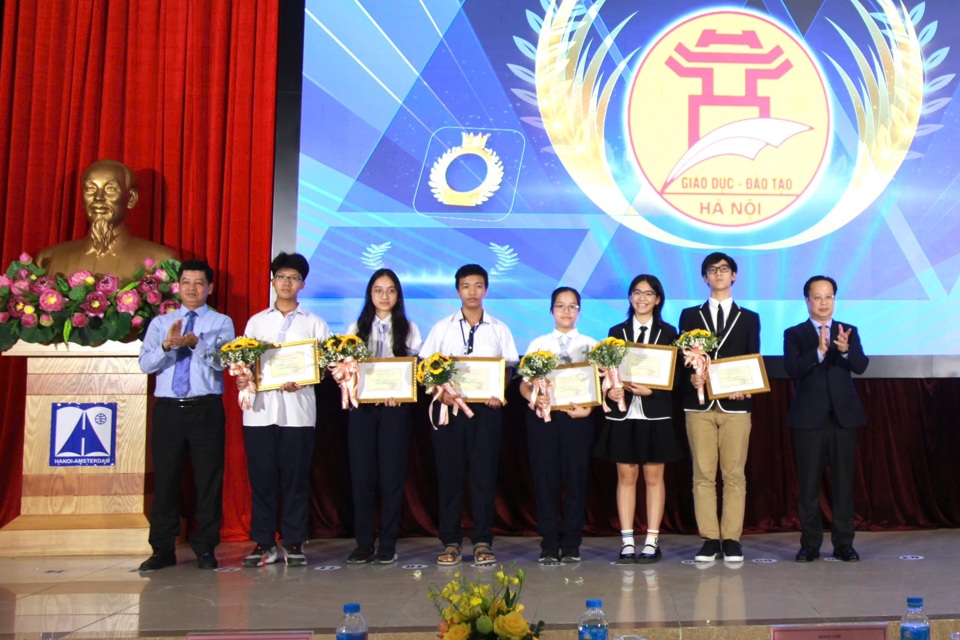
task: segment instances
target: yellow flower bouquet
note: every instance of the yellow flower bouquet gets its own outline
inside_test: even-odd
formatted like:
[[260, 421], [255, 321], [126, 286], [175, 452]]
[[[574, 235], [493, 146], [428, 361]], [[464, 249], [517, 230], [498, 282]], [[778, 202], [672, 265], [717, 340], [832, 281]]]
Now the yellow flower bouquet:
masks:
[[518, 372], [525, 382], [531, 385], [532, 389], [529, 404], [529, 408], [536, 411], [536, 415], [546, 422], [551, 422], [549, 406], [545, 410], [537, 402], [539, 397], [549, 397], [550, 382], [546, 376], [560, 365], [558, 357], [550, 351], [540, 350], [525, 355], [521, 360], [518, 368]]
[[333, 378], [339, 385], [341, 389], [343, 409], [355, 408], [359, 406], [357, 396], [359, 362], [370, 356], [369, 350], [365, 342], [356, 335], [348, 334], [335, 334], [320, 344], [320, 367], [323, 372], [330, 371]]
[[[596, 344], [588, 354], [588, 361], [595, 363], [598, 367], [600, 375], [604, 378], [602, 391], [606, 393], [609, 389], [618, 389], [623, 387], [619, 374], [619, 366], [626, 354], [627, 349], [625, 340], [613, 337], [609, 337]], [[625, 403], [622, 399], [617, 402], [618, 409], [622, 412], [627, 410]], [[608, 406], [604, 403], [604, 411], [609, 411]]]
[[445, 393], [452, 398], [455, 404], [453, 410], [456, 416], [461, 409], [468, 418], [472, 418], [474, 414], [464, 400], [454, 381], [454, 377], [457, 372], [457, 368], [452, 358], [438, 352], [422, 360], [418, 365], [416, 375], [418, 383], [425, 387], [426, 392], [433, 395], [429, 416], [434, 429], [449, 423], [448, 408], [446, 404], [441, 403], [437, 422], [434, 425], [432, 406]]
[[519, 601], [524, 579], [524, 572], [519, 568], [513, 576], [505, 574], [502, 568], [494, 574], [494, 584], [468, 582], [460, 572], [456, 573], [453, 579], [441, 589], [432, 584], [429, 589], [428, 597], [434, 604], [440, 616], [437, 637], [446, 640], [528, 640], [539, 638], [544, 626], [543, 620], [533, 625], [523, 618], [524, 607]]
[[229, 342], [222, 345], [216, 353], [216, 359], [222, 367], [226, 368], [231, 376], [235, 377], [242, 376], [243, 383], [238, 382], [239, 391], [238, 401], [242, 409], [247, 410], [252, 406], [252, 399], [258, 390], [254, 378], [253, 371], [256, 367], [262, 354], [273, 345], [245, 336], [240, 336]]
[[[699, 376], [706, 376], [709, 368], [710, 360], [709, 353], [715, 350], [720, 342], [718, 336], [705, 329], [693, 329], [680, 335], [673, 344], [681, 349], [684, 356], [684, 363], [686, 367], [692, 367]], [[705, 404], [704, 386], [702, 381], [696, 388], [698, 392], [698, 398], [701, 405]]]

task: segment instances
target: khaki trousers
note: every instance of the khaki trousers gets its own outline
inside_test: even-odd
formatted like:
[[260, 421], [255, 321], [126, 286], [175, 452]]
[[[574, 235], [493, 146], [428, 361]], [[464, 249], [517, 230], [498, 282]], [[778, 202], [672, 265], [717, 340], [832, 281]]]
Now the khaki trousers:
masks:
[[[747, 457], [751, 424], [751, 413], [723, 413], [715, 403], [713, 408], [704, 412], [685, 412], [687, 433], [692, 457], [694, 505], [699, 534], [703, 539], [739, 541], [742, 532], [745, 506], [746, 489], [745, 466]], [[722, 507], [722, 519], [718, 518], [717, 491], [717, 476], [718, 466], [721, 473], [723, 488]]]

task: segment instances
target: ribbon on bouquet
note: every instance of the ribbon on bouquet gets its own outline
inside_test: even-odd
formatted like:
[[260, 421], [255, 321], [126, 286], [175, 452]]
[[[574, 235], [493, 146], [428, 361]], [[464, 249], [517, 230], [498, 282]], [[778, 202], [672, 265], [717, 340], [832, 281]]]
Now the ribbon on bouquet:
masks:
[[[608, 390], [624, 388], [620, 379], [618, 367], [599, 367], [599, 374], [603, 379], [601, 394], [605, 395]], [[622, 397], [617, 403], [618, 410], [622, 412], [628, 410]], [[609, 412], [610, 410], [606, 403], [603, 403], [604, 412]]]
[[[710, 357], [700, 346], [695, 347], [684, 347], [682, 351], [684, 355], [684, 366], [693, 368], [698, 376], [705, 378], [709, 369]], [[698, 393], [699, 405], [705, 404], [704, 385], [702, 382], [696, 387]]]
[[334, 380], [339, 384], [341, 391], [341, 400], [343, 409], [357, 408], [359, 406], [357, 397], [358, 387], [358, 378], [359, 362], [352, 357], [348, 357], [328, 365], [328, 369], [331, 373]]
[[431, 401], [429, 415], [432, 427], [436, 430], [439, 426], [443, 426], [449, 424], [449, 416], [448, 405], [440, 402], [440, 406], [438, 420], [434, 423], [432, 410], [434, 403], [438, 402], [444, 393], [451, 396], [455, 405], [453, 408], [453, 415], [458, 415], [458, 411], [462, 409], [467, 418], [474, 418], [474, 413], [464, 401], [461, 394], [451, 382], [433, 387], [427, 387], [426, 392], [433, 395]]
[[247, 364], [242, 362], [230, 362], [228, 371], [231, 376], [236, 377], [244, 376], [248, 381], [244, 387], [238, 387], [238, 401], [239, 405], [242, 410], [249, 410], [252, 406], [252, 402], [257, 392], [257, 387], [253, 380], [253, 373]]
[[531, 385], [532, 389], [529, 404], [530, 410], [535, 410], [537, 417], [541, 418], [547, 423], [551, 422], [551, 412], [549, 407], [545, 410], [537, 403], [538, 397], [549, 397], [549, 389], [552, 385], [552, 381], [544, 377], [537, 377], [533, 378], [524, 378], [524, 381]]

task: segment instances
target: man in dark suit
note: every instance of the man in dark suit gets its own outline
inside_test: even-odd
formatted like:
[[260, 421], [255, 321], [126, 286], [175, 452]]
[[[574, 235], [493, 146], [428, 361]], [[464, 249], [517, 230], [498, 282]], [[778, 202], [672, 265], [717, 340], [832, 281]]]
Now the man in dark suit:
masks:
[[[693, 469], [694, 504], [699, 534], [705, 541], [695, 557], [696, 562], [711, 562], [722, 556], [726, 562], [743, 562], [743, 551], [740, 543], [745, 507], [746, 485], [745, 470], [751, 425], [752, 402], [749, 395], [738, 392], [723, 400], [708, 400], [701, 405], [697, 388], [704, 384], [703, 378], [692, 369], [689, 376], [684, 376], [684, 408]], [[706, 328], [720, 338], [718, 348], [710, 355], [714, 359], [760, 353], [760, 320], [758, 314], [733, 303], [731, 288], [737, 276], [737, 266], [734, 259], [723, 253], [716, 252], [709, 255], [702, 262], [701, 273], [711, 292], [710, 299], [700, 306], [683, 309], [680, 318], [680, 332]], [[718, 517], [716, 477], [719, 468], [723, 483], [723, 518]]]
[[825, 461], [829, 460], [834, 494], [832, 503], [833, 519], [831, 534], [835, 557], [843, 561], [856, 562], [861, 558], [852, 545], [854, 537], [854, 511], [853, 488], [858, 428], [867, 421], [850, 373], [862, 374], [866, 370], [869, 360], [864, 353], [856, 327], [833, 320], [837, 283], [830, 277], [819, 275], [810, 278], [804, 285], [804, 295], [811, 318], [784, 331], [784, 363], [787, 374], [796, 381], [796, 390], [788, 418], [794, 441], [799, 488], [798, 513], [802, 525], [801, 548], [796, 557], [796, 562], [809, 562], [818, 558], [823, 536], [823, 528], [820, 510], [820, 485]]

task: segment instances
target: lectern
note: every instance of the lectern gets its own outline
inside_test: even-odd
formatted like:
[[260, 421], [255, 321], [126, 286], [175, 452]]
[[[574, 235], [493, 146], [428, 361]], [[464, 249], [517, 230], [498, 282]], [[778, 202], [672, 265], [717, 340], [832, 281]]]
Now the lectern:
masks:
[[125, 343], [111, 342], [95, 347], [18, 343], [2, 355], [27, 358], [27, 372], [21, 515], [0, 529], [0, 556], [149, 554], [148, 534], [149, 526], [146, 514], [148, 458], [148, 376], [140, 371], [137, 360], [141, 342]]

